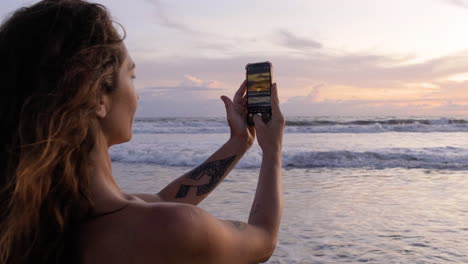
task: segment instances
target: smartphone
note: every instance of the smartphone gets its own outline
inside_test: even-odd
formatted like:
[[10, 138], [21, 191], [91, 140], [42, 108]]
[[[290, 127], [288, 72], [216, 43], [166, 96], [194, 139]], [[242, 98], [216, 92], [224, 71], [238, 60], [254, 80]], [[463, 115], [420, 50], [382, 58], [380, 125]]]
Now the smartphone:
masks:
[[258, 113], [260, 113], [262, 117], [263, 123], [268, 123], [271, 119], [271, 97], [272, 75], [272, 64], [268, 61], [264, 62], [252, 63], [246, 64], [247, 95], [247, 107], [248, 111], [247, 116], [247, 123], [250, 127], [254, 125], [253, 120], [253, 116]]

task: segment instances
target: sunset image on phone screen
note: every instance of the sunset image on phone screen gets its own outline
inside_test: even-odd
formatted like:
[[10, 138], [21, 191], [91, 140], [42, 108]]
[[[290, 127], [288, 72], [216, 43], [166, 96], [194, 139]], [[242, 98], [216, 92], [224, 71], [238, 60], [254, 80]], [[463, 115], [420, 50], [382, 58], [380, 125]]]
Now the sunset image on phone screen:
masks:
[[247, 85], [249, 93], [250, 92], [269, 92], [270, 90], [270, 80], [271, 78], [269, 72], [266, 72], [262, 73], [248, 74], [248, 78], [247, 76], [248, 81]]

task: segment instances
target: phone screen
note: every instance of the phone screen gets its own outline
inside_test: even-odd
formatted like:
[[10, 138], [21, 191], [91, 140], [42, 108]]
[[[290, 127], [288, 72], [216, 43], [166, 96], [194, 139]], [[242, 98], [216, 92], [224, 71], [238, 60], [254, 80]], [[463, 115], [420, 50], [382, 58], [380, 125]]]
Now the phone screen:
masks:
[[247, 96], [249, 112], [256, 113], [267, 112], [271, 112], [271, 67], [270, 63], [267, 62], [263, 63], [256, 63], [247, 65]]
[[246, 65], [247, 93], [247, 107], [248, 111], [247, 122], [249, 125], [253, 125], [253, 115], [256, 113], [261, 113], [264, 122], [268, 122], [271, 117], [271, 86], [272, 82], [271, 69], [271, 62], [261, 62], [259, 63], [254, 63]]

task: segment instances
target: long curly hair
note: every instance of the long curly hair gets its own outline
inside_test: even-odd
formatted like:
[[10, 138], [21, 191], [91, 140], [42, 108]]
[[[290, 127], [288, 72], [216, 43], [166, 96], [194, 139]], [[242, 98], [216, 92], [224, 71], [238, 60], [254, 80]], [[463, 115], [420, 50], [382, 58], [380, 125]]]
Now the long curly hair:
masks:
[[89, 195], [89, 154], [96, 144], [99, 127], [95, 109], [99, 98], [104, 93], [112, 93], [117, 86], [118, 74], [124, 60], [125, 54], [122, 45], [125, 35], [121, 36], [116, 29], [108, 10], [102, 5], [79, 0], [44, 0], [30, 6], [18, 9], [7, 17], [0, 26], [0, 123], [0, 263], [79, 263], [78, 244], [81, 222], [92, 210], [93, 204]]

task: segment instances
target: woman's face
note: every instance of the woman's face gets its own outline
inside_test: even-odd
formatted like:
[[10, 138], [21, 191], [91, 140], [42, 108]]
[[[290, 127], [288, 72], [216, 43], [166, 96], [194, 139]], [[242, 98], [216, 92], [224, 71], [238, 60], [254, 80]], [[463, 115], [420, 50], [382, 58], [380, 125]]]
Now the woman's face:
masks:
[[125, 56], [125, 59], [119, 73], [117, 86], [115, 91], [106, 96], [106, 109], [107, 108], [105, 117], [101, 119], [101, 125], [109, 146], [126, 142], [130, 140], [132, 136], [132, 128], [133, 120], [137, 107], [137, 103], [138, 97], [136, 93], [133, 81], [135, 77], [135, 63], [131, 58], [124, 44], [122, 44]]

